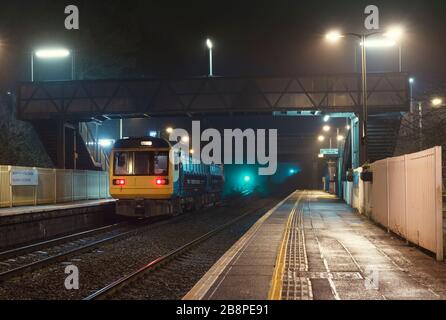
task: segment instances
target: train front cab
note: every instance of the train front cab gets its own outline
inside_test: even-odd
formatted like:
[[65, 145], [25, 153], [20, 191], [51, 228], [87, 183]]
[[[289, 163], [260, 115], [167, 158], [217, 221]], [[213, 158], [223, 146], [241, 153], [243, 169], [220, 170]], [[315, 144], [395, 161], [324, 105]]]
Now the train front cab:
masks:
[[180, 212], [180, 200], [175, 197], [174, 190], [175, 181], [178, 180], [178, 166], [175, 166], [169, 159], [170, 145], [165, 140], [157, 139], [147, 141], [139, 140], [122, 140], [117, 143], [111, 154], [110, 169], [110, 193], [113, 198], [118, 199], [116, 207], [116, 214], [125, 216], [146, 217], [170, 214], [173, 215]]

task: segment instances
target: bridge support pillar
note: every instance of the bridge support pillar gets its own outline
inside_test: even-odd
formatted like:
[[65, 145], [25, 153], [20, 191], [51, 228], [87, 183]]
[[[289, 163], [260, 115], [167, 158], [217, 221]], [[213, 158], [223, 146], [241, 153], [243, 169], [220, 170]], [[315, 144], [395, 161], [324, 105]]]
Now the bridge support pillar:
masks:
[[359, 120], [357, 117], [353, 117], [353, 119], [351, 119], [351, 133], [352, 153], [351, 152], [352, 160], [352, 168], [356, 168], [360, 166], [360, 161], [361, 161], [360, 157], [361, 147], [361, 131], [360, 129], [361, 125]]
[[56, 157], [56, 167], [60, 169], [76, 169], [77, 165], [76, 164], [77, 161], [76, 156], [77, 151], [76, 144], [76, 129], [73, 125], [62, 120], [57, 120], [56, 141], [56, 150], [57, 148]]
[[65, 122], [62, 120], [58, 120], [57, 123], [57, 128], [56, 132], [57, 134], [56, 138], [57, 160], [56, 166], [60, 169], [65, 169], [65, 145], [66, 140], [65, 133]]

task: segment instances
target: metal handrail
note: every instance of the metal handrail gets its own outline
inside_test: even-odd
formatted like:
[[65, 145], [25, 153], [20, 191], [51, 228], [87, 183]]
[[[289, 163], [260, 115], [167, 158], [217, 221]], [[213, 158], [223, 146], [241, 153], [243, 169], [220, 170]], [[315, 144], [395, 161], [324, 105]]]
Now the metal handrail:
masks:
[[97, 142], [87, 123], [81, 122], [79, 125], [79, 132], [84, 141], [89, 152], [92, 158], [96, 165], [100, 165], [104, 171], [108, 170], [109, 166], [109, 155], [102, 147], [98, 145], [98, 140]]

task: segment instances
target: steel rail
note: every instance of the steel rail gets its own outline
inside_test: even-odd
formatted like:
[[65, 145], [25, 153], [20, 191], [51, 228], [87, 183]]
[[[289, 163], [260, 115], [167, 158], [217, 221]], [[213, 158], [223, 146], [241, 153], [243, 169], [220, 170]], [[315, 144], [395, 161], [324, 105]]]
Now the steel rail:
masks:
[[125, 237], [137, 231], [140, 228], [136, 228], [110, 237], [105, 238], [77, 248], [43, 259], [8, 270], [0, 273], [0, 283], [4, 281], [21, 275], [26, 272], [35, 270], [56, 262], [76, 254], [79, 254], [97, 247], [105, 243], [120, 239]]
[[[159, 225], [165, 223], [170, 223], [179, 219], [183, 219], [188, 215], [181, 215], [171, 219], [162, 220], [154, 223], [146, 223], [141, 226], [134, 227], [130, 230], [96, 241], [90, 243], [58, 254], [11, 269], [0, 273], [0, 283], [12, 278], [18, 277], [19, 276], [26, 272], [33, 271], [72, 256], [78, 254], [89, 251], [106, 243], [118, 240], [124, 238], [149, 226]], [[2, 253], [5, 257], [15, 251], [20, 252], [20, 250], [28, 250], [28, 247], [38, 246], [47, 243], [55, 242], [58, 240], [71, 237], [69, 236], [58, 239], [50, 240], [46, 242], [12, 250]], [[84, 235], [90, 232], [94, 233], [94, 230], [84, 232]], [[244, 199], [238, 200], [242, 204]], [[70, 241], [64, 241], [67, 243]], [[31, 252], [38, 251], [35, 250]], [[83, 234], [81, 233], [77, 235]]]
[[121, 289], [127, 286], [136, 279], [141, 277], [165, 263], [176, 257], [180, 256], [181, 254], [185, 253], [194, 247], [202, 243], [206, 240], [214, 236], [225, 229], [233, 225], [244, 218], [264, 208], [264, 206], [260, 206], [246, 211], [238, 217], [203, 235], [168, 253], [152, 261], [135, 271], [121, 278], [83, 299], [87, 301], [96, 300], [103, 300], [111, 296]]
[[83, 237], [92, 236], [104, 232], [110, 231], [120, 227], [124, 227], [128, 222], [123, 222], [110, 225], [73, 234], [49, 240], [28, 245], [11, 249], [6, 251], [0, 252], [0, 261], [11, 258], [12, 257], [30, 253], [52, 246], [54, 246], [83, 238]]

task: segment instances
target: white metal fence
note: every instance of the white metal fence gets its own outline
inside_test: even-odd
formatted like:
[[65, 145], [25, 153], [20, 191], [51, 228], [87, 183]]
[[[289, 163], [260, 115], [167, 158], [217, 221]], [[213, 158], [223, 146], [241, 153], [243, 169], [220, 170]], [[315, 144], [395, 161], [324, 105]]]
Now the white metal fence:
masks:
[[[105, 199], [109, 197], [109, 181], [107, 172], [97, 171], [67, 170], [36, 168], [30, 168], [7, 166], [0, 166], [0, 207], [7, 207], [52, 204], [85, 200]], [[22, 170], [36, 169], [38, 176], [38, 186], [13, 186], [11, 183], [11, 172], [14, 170]]]
[[441, 146], [426, 150], [398, 157], [390, 158], [378, 161], [372, 164], [373, 178], [373, 183], [365, 183], [359, 179], [356, 183], [344, 183], [345, 200], [360, 212], [365, 213], [373, 220], [404, 238], [436, 254], [438, 260], [443, 260], [443, 234], [442, 191], [442, 165]]

